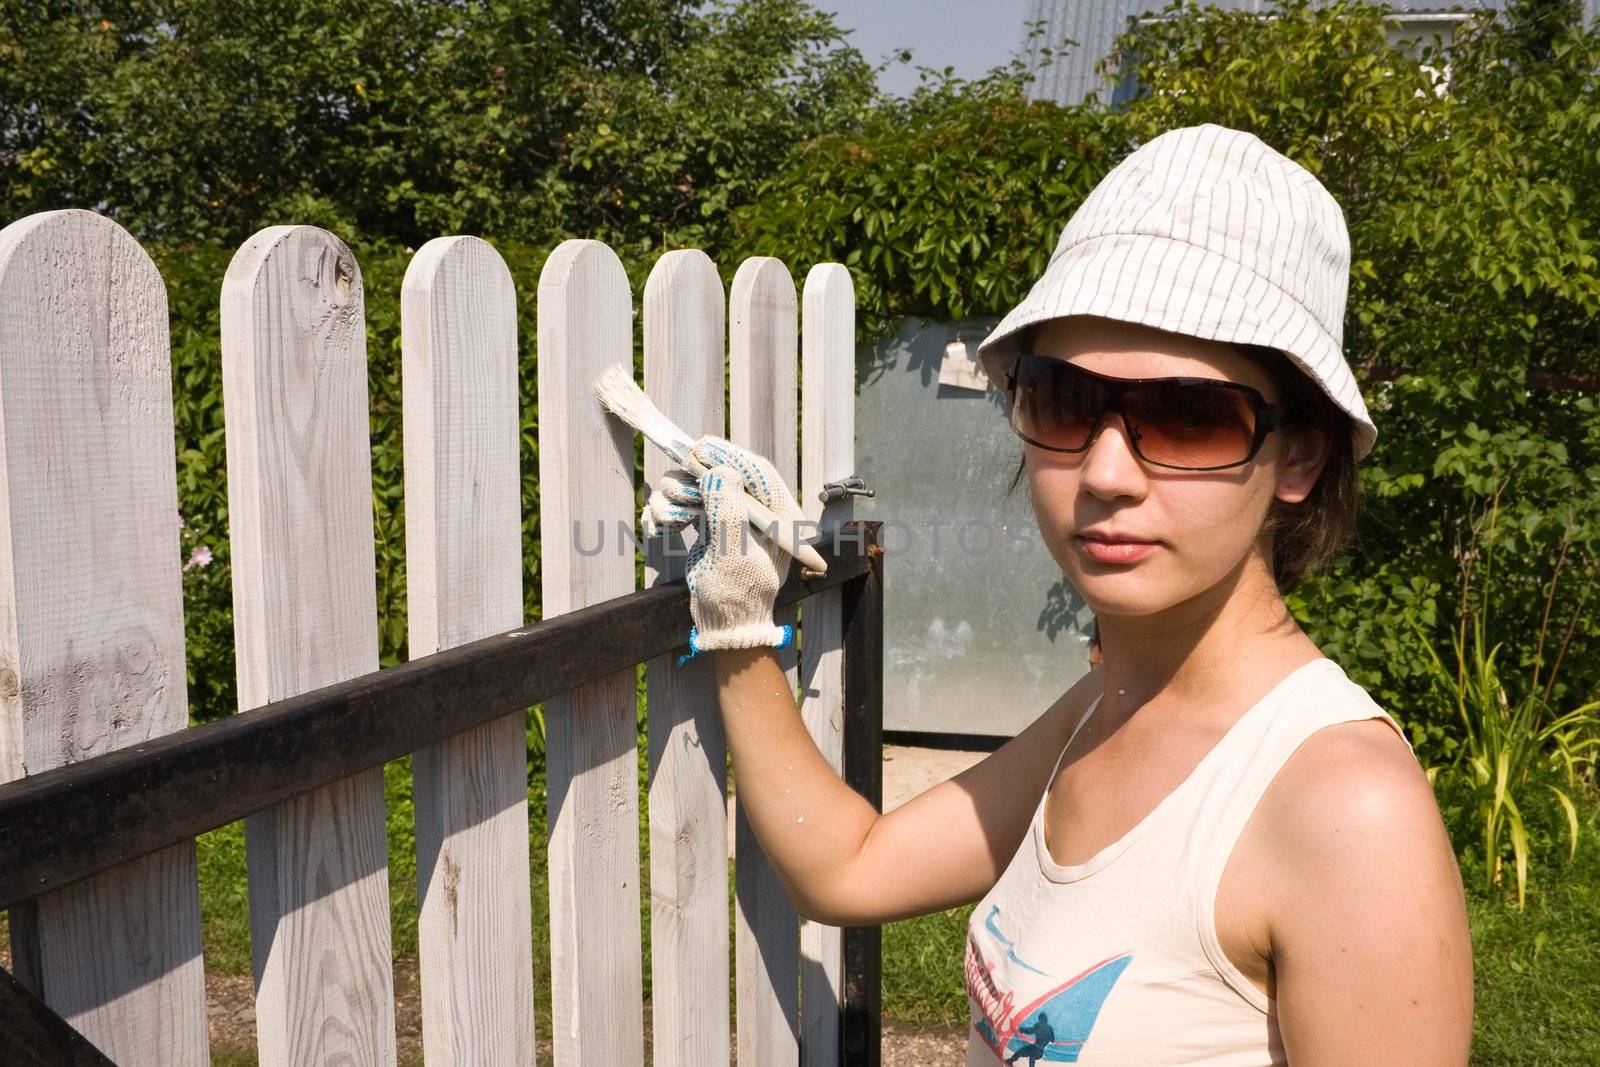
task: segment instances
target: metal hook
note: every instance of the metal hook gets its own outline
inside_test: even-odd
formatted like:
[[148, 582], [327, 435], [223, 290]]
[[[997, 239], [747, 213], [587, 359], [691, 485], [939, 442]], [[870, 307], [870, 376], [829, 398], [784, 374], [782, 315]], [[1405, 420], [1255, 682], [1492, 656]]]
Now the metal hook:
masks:
[[867, 487], [860, 475], [852, 475], [844, 479], [825, 483], [818, 495], [820, 501], [825, 504], [833, 500], [850, 495], [875, 496], [875, 491]]

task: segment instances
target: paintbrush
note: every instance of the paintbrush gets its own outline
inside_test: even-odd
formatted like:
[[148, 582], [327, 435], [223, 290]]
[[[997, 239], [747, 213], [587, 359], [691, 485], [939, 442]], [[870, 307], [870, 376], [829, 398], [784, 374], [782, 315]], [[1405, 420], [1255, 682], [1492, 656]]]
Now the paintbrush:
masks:
[[[594, 393], [604, 408], [638, 431], [697, 479], [708, 469], [691, 454], [696, 442], [664, 415], [632, 378], [631, 367], [619, 362], [603, 372], [595, 382]], [[764, 537], [770, 529], [773, 542], [808, 569], [819, 574], [826, 573], [826, 563], [813, 547], [796, 539], [795, 524], [781, 522], [764, 504], [749, 495], [747, 488], [745, 498], [748, 522]]]

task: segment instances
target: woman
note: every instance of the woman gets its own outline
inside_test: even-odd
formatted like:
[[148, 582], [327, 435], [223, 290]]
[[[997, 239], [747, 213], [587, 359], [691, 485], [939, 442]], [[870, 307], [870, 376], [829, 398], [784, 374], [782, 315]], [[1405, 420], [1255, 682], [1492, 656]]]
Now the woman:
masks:
[[972, 1016], [966, 1063], [1075, 1062], [1086, 1064], [1464, 1064], [1471, 1038], [1472, 958], [1459, 872], [1429, 784], [1399, 726], [1306, 637], [1284, 605], [1283, 592], [1339, 549], [1353, 524], [1357, 464], [1377, 436], [1341, 350], [1350, 251], [1342, 212], [1313, 175], [1249, 134], [1209, 124], [1170, 131], [1141, 146], [1102, 180], [1071, 219], [1042, 278], [979, 348], [985, 370], [1004, 395], [1042, 537], [1065, 576], [1096, 612], [1102, 660], [1017, 737], [975, 766], [882, 816], [837, 778], [810, 740], [771, 648], [790, 636], [771, 622], [772, 599], [789, 562], [777, 548], [729, 536], [745, 486], [788, 519], [800, 511], [767, 461], [715, 437], [699, 444], [712, 472], [698, 482], [679, 472], [646, 505], [646, 527], [706, 516], [709, 526], [690, 556], [695, 651], [711, 647], [741, 804], [801, 915], [835, 925], [870, 925], [974, 902], [964, 970]]

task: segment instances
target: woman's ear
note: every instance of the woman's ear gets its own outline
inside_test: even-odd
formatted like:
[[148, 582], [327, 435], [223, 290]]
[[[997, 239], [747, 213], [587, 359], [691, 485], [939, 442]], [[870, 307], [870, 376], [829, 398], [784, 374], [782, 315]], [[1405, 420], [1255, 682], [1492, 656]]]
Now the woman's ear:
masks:
[[1277, 499], [1290, 504], [1299, 504], [1310, 494], [1331, 454], [1333, 431], [1325, 418], [1286, 427], [1280, 434], [1282, 440], [1275, 494]]

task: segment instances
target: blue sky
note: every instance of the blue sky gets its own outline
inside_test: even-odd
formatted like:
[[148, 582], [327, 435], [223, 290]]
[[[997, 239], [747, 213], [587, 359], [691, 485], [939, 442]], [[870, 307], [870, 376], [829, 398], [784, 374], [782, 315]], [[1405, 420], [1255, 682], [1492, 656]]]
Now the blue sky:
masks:
[[[874, 63], [903, 46], [915, 52], [914, 63], [934, 67], [953, 66], [957, 75], [971, 78], [1008, 61], [1021, 47], [1025, 19], [1030, 6], [1028, 0], [814, 0], [817, 7], [835, 13], [837, 25], [852, 31], [850, 42]], [[883, 74], [880, 83], [884, 89], [899, 93], [909, 92], [918, 83], [914, 67], [896, 64]]]

